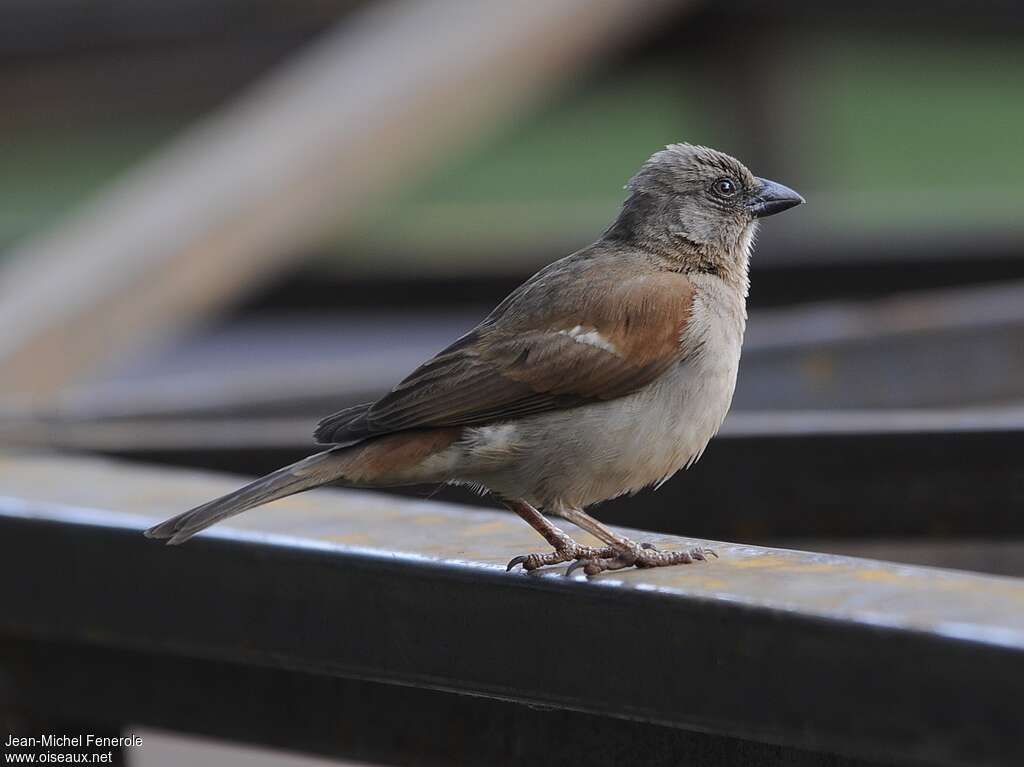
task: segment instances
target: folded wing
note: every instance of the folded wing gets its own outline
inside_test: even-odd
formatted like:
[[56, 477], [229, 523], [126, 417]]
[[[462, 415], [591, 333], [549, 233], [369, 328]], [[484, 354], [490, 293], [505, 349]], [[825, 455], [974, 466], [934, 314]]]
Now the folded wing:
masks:
[[322, 420], [314, 434], [319, 442], [348, 445], [368, 438], [407, 429], [482, 424], [622, 397], [643, 387], [693, 352], [680, 341], [692, 312], [693, 286], [681, 273], [651, 268], [641, 272], [588, 258], [581, 264], [564, 260], [539, 273], [505, 300], [482, 324], [424, 364], [376, 403], [351, 408]]

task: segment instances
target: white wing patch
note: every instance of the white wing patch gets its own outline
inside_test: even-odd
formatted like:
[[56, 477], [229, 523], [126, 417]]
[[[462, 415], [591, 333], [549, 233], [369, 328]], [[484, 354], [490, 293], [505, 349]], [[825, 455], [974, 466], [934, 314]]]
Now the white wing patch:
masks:
[[558, 331], [558, 334], [566, 336], [572, 339], [578, 343], [589, 345], [598, 348], [616, 355], [620, 355], [618, 349], [595, 329], [578, 325], [570, 329]]

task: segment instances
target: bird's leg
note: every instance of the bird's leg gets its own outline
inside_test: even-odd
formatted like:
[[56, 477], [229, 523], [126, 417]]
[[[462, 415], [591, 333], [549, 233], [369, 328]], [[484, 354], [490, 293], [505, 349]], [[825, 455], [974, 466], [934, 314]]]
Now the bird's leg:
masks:
[[508, 563], [507, 570], [511, 570], [516, 566], [521, 564], [525, 570], [530, 571], [544, 566], [576, 560], [596, 560], [615, 556], [616, 552], [610, 548], [597, 549], [592, 547], [581, 546], [563, 531], [554, 525], [530, 504], [519, 500], [503, 500], [504, 504], [523, 519], [547, 540], [555, 550], [549, 553], [517, 556]]
[[612, 551], [611, 555], [603, 554], [596, 557], [581, 557], [567, 570], [567, 575], [581, 567], [587, 575], [594, 575], [607, 570], [617, 570], [632, 566], [640, 568], [648, 568], [691, 563], [695, 561], [705, 561], [708, 556], [717, 556], [714, 551], [701, 547], [672, 552], [659, 550], [649, 543], [641, 544], [619, 535], [606, 526], [579, 509], [561, 508], [559, 515], [608, 544], [608, 548]]

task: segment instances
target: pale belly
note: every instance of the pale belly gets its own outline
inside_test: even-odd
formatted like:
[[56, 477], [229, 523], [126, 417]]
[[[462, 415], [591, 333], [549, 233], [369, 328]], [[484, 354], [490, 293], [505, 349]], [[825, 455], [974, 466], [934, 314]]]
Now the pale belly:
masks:
[[745, 323], [744, 296], [723, 287], [714, 277], [694, 276], [700, 289], [683, 345], [700, 350], [657, 381], [624, 398], [484, 426], [467, 428], [459, 442], [424, 462], [417, 470], [415, 481], [449, 481], [481, 487], [503, 496], [522, 500], [556, 513], [560, 506], [579, 508], [657, 484], [698, 459], [728, 413], [734, 391]]
[[537, 506], [554, 510], [561, 505], [579, 508], [658, 483], [696, 460], [719, 428], [729, 408], [735, 384], [739, 350], [734, 356], [718, 355], [715, 366], [700, 358], [683, 364], [657, 382], [625, 398], [519, 420], [513, 424], [499, 424], [473, 429], [462, 447], [457, 475], [505, 496], [524, 499]]

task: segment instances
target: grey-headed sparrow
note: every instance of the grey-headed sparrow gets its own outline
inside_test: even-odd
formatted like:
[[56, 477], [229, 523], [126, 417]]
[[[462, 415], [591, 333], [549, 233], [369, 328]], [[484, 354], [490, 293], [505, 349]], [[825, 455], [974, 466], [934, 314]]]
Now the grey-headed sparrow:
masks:
[[[595, 243], [542, 269], [508, 296], [475, 328], [429, 360], [378, 401], [350, 408], [323, 419], [315, 430], [316, 440], [331, 447], [149, 529], [146, 535], [177, 544], [218, 521], [276, 499], [332, 482], [363, 488], [426, 483], [463, 484], [491, 492], [543, 535], [553, 551], [516, 557], [508, 564], [529, 570], [572, 560], [589, 575], [630, 566], [653, 567], [705, 559], [705, 550], [659, 551], [622, 537], [583, 512], [588, 505], [660, 483], [697, 460], [724, 419], [733, 394], [745, 325], [749, 259], [758, 219], [803, 203], [802, 196], [782, 185], [756, 177], [734, 158], [704, 147], [676, 143], [653, 155], [628, 184], [628, 197], [616, 219]], [[543, 515], [564, 517], [606, 544], [601, 548], [581, 546]]]

